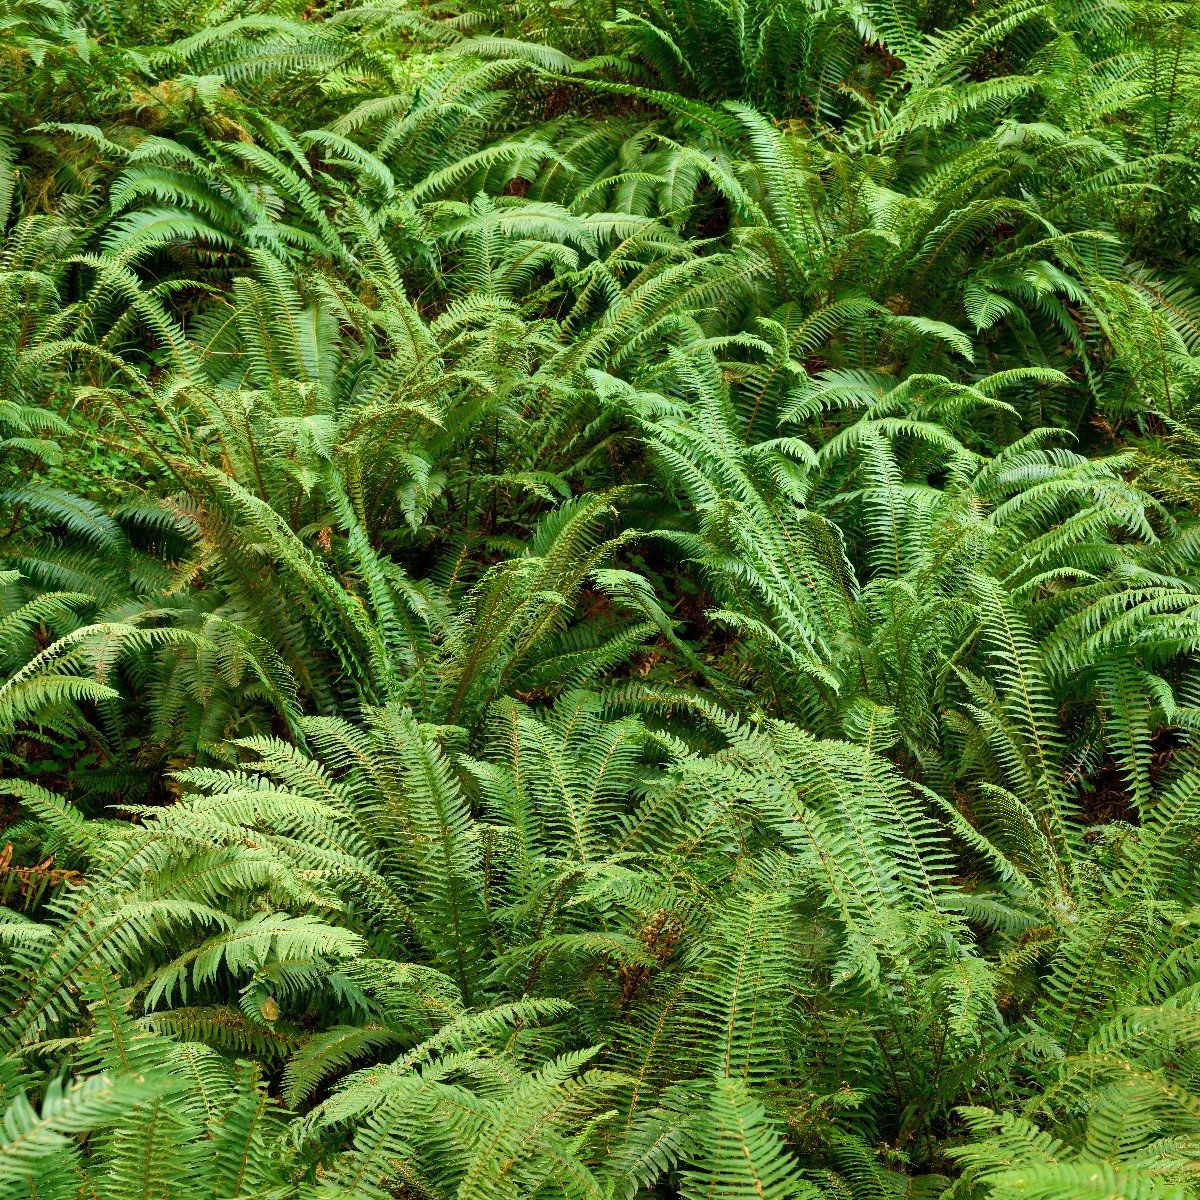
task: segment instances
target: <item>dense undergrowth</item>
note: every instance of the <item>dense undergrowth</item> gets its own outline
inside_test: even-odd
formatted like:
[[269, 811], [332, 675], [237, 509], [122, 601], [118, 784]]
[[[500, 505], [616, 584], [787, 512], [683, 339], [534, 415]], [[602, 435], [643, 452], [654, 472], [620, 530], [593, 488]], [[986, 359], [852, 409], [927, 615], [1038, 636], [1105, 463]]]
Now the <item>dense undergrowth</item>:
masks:
[[48, 1200], [635, 1200], [1161, 1199], [1200, 1196], [1200, 756], [1200, 21], [1194, 4], [1152, 0], [634, 0], [289, 5], [288, 0], [5, 0], [0, 17], [0, 838], [0, 1196]]

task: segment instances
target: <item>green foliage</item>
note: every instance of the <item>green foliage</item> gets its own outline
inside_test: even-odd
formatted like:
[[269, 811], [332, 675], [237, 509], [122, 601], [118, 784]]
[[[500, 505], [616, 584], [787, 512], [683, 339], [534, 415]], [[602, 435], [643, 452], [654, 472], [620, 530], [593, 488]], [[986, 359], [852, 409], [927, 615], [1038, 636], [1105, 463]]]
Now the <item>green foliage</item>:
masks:
[[973, 5], [793, 0], [311, 5], [282, 0], [9, 0], [0, 24], [0, 1198], [190, 1200], [1053, 1200], [1200, 1197], [1200, 755], [1200, 179], [1200, 60], [1195, 9], [1172, 3], [989, 0]]

